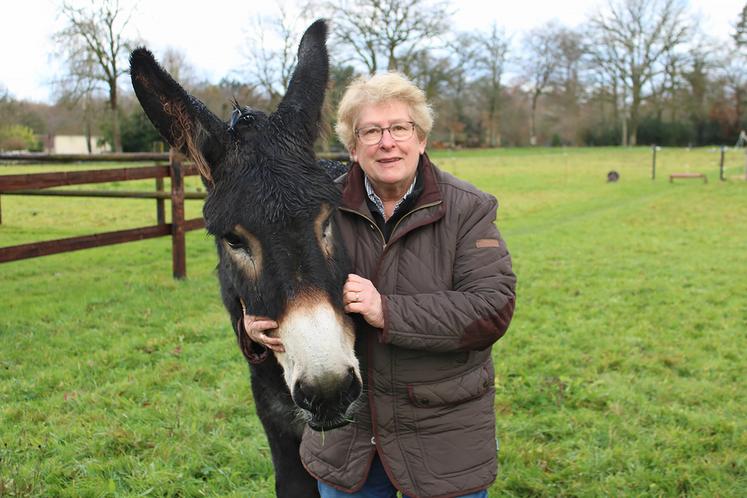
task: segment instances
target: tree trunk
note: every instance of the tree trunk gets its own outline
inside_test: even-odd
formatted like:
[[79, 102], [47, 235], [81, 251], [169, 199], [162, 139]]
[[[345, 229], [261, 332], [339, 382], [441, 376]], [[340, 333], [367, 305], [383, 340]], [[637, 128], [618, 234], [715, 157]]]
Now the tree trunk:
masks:
[[741, 106], [742, 94], [742, 90], [740, 86], [736, 86], [735, 91], [735, 129], [738, 136], [742, 129]]
[[639, 112], [641, 101], [641, 97], [642, 85], [639, 80], [634, 80], [632, 87], [632, 101], [630, 109], [630, 145], [635, 146], [637, 145], [637, 132], [639, 121]]
[[110, 106], [112, 114], [112, 132], [114, 144], [113, 143], [114, 152], [122, 152], [122, 148], [120, 130], [119, 122], [118, 99], [116, 81], [110, 83]]
[[397, 71], [398, 69], [397, 65], [398, 66], [396, 57], [394, 52], [395, 48], [396, 47], [391, 47], [389, 48], [388, 59], [388, 71]]
[[496, 141], [497, 129], [496, 125], [497, 117], [497, 107], [495, 99], [495, 95], [494, 94], [490, 101], [489, 118], [488, 128], [489, 130], [488, 145], [492, 148], [496, 147]]
[[530, 145], [535, 146], [537, 143], [535, 118], [536, 120], [536, 110], [539, 93], [535, 91], [532, 96], [531, 110], [530, 117]]
[[87, 116], [86, 118], [85, 127], [85, 135], [86, 143], [88, 154], [92, 154], [93, 150], [91, 136], [91, 128], [90, 121]]

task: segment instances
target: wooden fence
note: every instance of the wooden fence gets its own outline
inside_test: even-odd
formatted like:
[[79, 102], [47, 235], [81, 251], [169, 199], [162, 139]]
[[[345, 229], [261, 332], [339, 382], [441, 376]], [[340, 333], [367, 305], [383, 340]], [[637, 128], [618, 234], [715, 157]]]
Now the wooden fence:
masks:
[[[184, 177], [198, 174], [192, 164], [186, 164], [175, 154], [115, 154], [93, 155], [45, 155], [27, 154], [22, 155], [0, 155], [0, 160], [27, 163], [76, 163], [113, 161], [126, 162], [154, 160], [168, 163], [147, 166], [92, 170], [6, 175], [0, 175], [0, 195], [27, 195], [112, 198], [156, 199], [157, 225], [18, 245], [0, 248], [0, 263], [72, 251], [170, 235], [172, 239], [172, 265], [174, 278], [184, 278], [186, 274], [186, 259], [185, 232], [205, 227], [203, 218], [185, 219], [184, 199], [203, 199], [207, 194], [203, 192], [184, 193]], [[155, 191], [60, 190], [55, 187], [123, 181], [155, 178]], [[171, 200], [171, 223], [165, 223], [165, 200]], [[171, 178], [170, 192], [163, 192], [165, 177]], [[0, 210], [0, 224], [3, 216]]]
[[[186, 278], [186, 256], [185, 235], [187, 231], [204, 228], [203, 218], [185, 219], [184, 200], [205, 199], [206, 192], [184, 192], [184, 177], [198, 175], [195, 165], [184, 163], [179, 155], [173, 153], [167, 154], [138, 153], [85, 155], [0, 154], [0, 160], [23, 164], [56, 163], [74, 163], [78, 165], [88, 162], [134, 162], [151, 161], [164, 163], [138, 167], [28, 174], [0, 175], [0, 195], [32, 195], [72, 197], [151, 199], [156, 201], [157, 225], [25, 244], [0, 248], [0, 263], [72, 251], [170, 235], [172, 239], [172, 265], [174, 278]], [[54, 187], [144, 179], [155, 179], [155, 191], [118, 191], [54, 189]], [[165, 203], [169, 199], [171, 206], [171, 223], [165, 223]], [[345, 161], [348, 157], [340, 154], [322, 154], [325, 158]], [[171, 180], [170, 192], [164, 192], [164, 180], [168, 176]], [[2, 212], [0, 203], [0, 223], [2, 223]]]

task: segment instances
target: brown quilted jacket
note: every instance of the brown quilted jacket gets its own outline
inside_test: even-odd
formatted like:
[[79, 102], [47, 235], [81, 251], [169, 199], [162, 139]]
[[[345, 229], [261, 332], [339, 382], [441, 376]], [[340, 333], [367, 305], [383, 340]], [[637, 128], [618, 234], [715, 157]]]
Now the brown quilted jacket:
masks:
[[489, 487], [496, 477], [497, 465], [494, 401], [494, 373], [490, 346], [504, 334], [513, 315], [515, 279], [508, 250], [495, 225], [497, 199], [431, 165], [426, 155], [422, 159], [424, 188], [415, 206], [397, 223], [387, 244], [372, 219], [366, 201], [362, 170], [356, 163], [340, 181], [344, 195], [337, 219], [355, 273], [371, 280], [383, 296], [385, 329], [374, 329], [359, 319], [356, 347], [364, 379], [364, 396], [352, 424], [322, 434], [306, 428], [301, 447], [301, 460], [310, 474], [336, 488], [352, 493], [364, 484], [376, 450], [392, 483], [405, 494], [417, 498], [455, 497]]

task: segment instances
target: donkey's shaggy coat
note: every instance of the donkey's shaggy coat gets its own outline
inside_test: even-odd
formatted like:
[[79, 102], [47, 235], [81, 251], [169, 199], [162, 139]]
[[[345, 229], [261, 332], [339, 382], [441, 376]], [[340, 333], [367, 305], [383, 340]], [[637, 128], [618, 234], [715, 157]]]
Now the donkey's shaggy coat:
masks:
[[[354, 330], [350, 320], [343, 311], [341, 291], [349, 266], [333, 220], [340, 196], [325, 168], [314, 159], [313, 144], [317, 137], [328, 72], [328, 56], [325, 44], [327, 27], [321, 19], [308, 28], [299, 46], [297, 65], [286, 94], [276, 111], [270, 114], [237, 105], [229, 123], [224, 123], [174, 81], [143, 47], [131, 54], [131, 73], [134, 90], [145, 111], [166, 141], [195, 161], [209, 190], [203, 211], [208, 232], [215, 237], [219, 259], [218, 270], [222, 297], [243, 352], [249, 361], [255, 404], [269, 441], [276, 473], [277, 496], [291, 498], [318, 496], [315, 481], [304, 471], [298, 456], [301, 433], [306, 424], [319, 431], [344, 425], [361, 390], [361, 378], [354, 352]], [[277, 332], [287, 352], [271, 354], [247, 339], [242, 323], [242, 304], [250, 314], [267, 316], [279, 322]]]

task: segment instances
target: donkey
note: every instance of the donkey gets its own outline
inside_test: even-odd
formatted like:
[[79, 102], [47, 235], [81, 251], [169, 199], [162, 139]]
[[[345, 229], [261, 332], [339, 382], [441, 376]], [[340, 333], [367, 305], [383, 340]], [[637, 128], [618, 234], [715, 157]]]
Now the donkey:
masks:
[[[228, 124], [222, 121], [172, 79], [146, 48], [137, 48], [130, 57], [132, 85], [145, 113], [168, 143], [192, 159], [200, 171], [208, 192], [203, 209], [207, 231], [215, 237], [219, 262], [217, 271], [223, 300], [241, 348], [248, 361], [256, 409], [268, 438], [275, 470], [277, 497], [318, 497], [315, 480], [303, 469], [298, 455], [301, 435], [306, 423], [313, 430], [328, 430], [348, 423], [363, 385], [354, 349], [355, 336], [352, 320], [343, 312], [342, 289], [349, 265], [334, 218], [340, 195], [324, 166], [316, 161], [313, 144], [318, 135], [325, 90], [328, 81], [327, 24], [319, 19], [308, 28], [300, 42], [296, 67], [283, 100], [271, 115], [234, 103], [235, 108]], [[251, 314], [268, 316], [278, 322], [277, 334], [284, 343], [285, 353], [272, 353], [249, 341], [242, 326], [244, 307]]]

